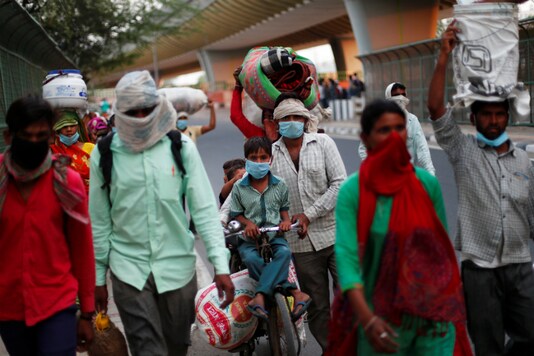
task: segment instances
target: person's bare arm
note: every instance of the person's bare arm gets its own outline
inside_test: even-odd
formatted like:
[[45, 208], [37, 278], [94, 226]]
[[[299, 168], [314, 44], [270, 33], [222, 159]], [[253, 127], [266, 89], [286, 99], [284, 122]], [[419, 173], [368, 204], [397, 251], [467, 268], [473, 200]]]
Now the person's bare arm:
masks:
[[457, 34], [459, 30], [455, 25], [456, 21], [454, 20], [447, 28], [445, 32], [443, 33], [441, 41], [441, 47], [436, 65], [429, 88], [428, 101], [427, 105], [430, 113], [430, 117], [432, 120], [436, 120], [444, 115], [446, 111], [444, 102], [446, 75], [446, 70], [448, 59], [458, 41]]
[[201, 129], [201, 133], [204, 134], [211, 131], [215, 129], [216, 125], [216, 115], [215, 111], [214, 104], [211, 100], [209, 100], [207, 106], [210, 110], [210, 121], [208, 125], [204, 125]]

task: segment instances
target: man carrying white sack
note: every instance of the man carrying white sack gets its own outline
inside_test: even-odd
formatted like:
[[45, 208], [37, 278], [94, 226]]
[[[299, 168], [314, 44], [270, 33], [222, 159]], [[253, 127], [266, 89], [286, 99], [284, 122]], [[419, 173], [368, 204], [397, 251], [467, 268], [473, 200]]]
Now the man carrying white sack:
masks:
[[96, 268], [95, 304], [97, 310], [107, 310], [106, 272], [110, 268], [114, 298], [125, 329], [130, 351], [134, 355], [186, 355], [190, 341], [190, 327], [194, 319], [194, 298], [197, 291], [195, 267], [194, 237], [188, 228], [188, 220], [180, 200], [185, 194], [189, 209], [207, 249], [208, 258], [215, 268], [215, 281], [221, 297], [225, 292], [224, 308], [233, 301], [234, 287], [229, 276], [228, 253], [217, 217], [216, 201], [210, 188], [210, 183], [195, 145], [187, 136], [181, 134], [181, 163], [172, 156], [171, 145], [177, 144], [166, 135], [176, 126], [176, 112], [166, 97], [157, 94], [155, 83], [148, 71], [127, 73], [116, 85], [115, 123], [118, 133], [112, 137], [110, 149], [113, 156], [109, 189], [104, 188], [106, 181], [100, 165], [101, 151], [95, 148], [91, 157], [90, 202], [89, 206], [93, 228]]
[[[407, 96], [406, 88], [402, 83], [394, 82], [387, 86], [385, 93], [385, 98], [394, 102], [399, 105], [406, 114], [407, 122], [407, 137], [406, 144], [413, 164], [424, 169], [433, 175], [435, 175], [435, 169], [433, 165], [427, 141], [425, 135], [417, 117], [413, 114], [407, 111], [407, 106], [410, 101]], [[358, 150], [362, 160], [367, 157], [367, 150], [361, 141]]]
[[[446, 108], [443, 101], [448, 58], [458, 42], [459, 29], [452, 23], [443, 34], [440, 52], [429, 90], [428, 105], [437, 141], [446, 153], [453, 167], [458, 189], [458, 224], [455, 248], [461, 252], [462, 269], [469, 333], [474, 344], [476, 355], [532, 355], [534, 351], [534, 276], [528, 242], [534, 235], [534, 172], [526, 152], [514, 146], [505, 131], [509, 120], [509, 101], [475, 101], [471, 106], [471, 121], [476, 127], [477, 137], [463, 134], [455, 121], [452, 108]], [[506, 350], [505, 343], [505, 333], [512, 341], [512, 346]]]

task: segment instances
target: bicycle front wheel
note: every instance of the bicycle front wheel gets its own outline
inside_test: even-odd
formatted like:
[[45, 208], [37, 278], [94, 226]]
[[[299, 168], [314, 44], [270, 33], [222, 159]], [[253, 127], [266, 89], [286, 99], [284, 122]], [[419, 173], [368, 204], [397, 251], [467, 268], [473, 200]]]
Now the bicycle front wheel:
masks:
[[288, 302], [285, 296], [279, 293], [275, 293], [275, 300], [278, 311], [278, 325], [280, 332], [280, 341], [281, 351], [283, 355], [292, 356], [296, 356], [300, 354], [300, 341], [296, 327], [292, 320], [289, 307]]

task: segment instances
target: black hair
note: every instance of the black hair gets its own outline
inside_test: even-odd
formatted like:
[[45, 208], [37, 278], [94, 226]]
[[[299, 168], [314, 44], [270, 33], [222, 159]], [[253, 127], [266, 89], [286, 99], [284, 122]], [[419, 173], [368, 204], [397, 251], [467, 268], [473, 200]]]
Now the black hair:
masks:
[[391, 91], [392, 92], [397, 89], [406, 90], [406, 86], [401, 83], [396, 83], [392, 86]]
[[114, 127], [115, 125], [115, 114], [112, 114], [109, 118], [108, 126], [110, 127]]
[[229, 180], [233, 179], [236, 173], [239, 169], [245, 169], [245, 167], [244, 166], [240, 166], [236, 165], [229, 168], [227, 173], [226, 176], [227, 180]]
[[270, 140], [266, 137], [265, 136], [261, 137], [252, 137], [245, 142], [244, 147], [244, 153], [245, 157], [249, 157], [249, 154], [257, 152], [261, 149], [262, 149], [270, 156], [272, 156], [272, 144]]
[[237, 159], [232, 159], [225, 162], [224, 162], [223, 166], [223, 170], [227, 170], [234, 167], [235, 166], [239, 166], [237, 167], [244, 168], [245, 166], [245, 160], [241, 158], [235, 158]]
[[276, 108], [283, 100], [290, 99], [296, 99], [301, 101], [302, 103], [302, 99], [299, 96], [299, 95], [294, 92], [283, 92], [285, 93], [281, 93], [277, 98], [275, 102], [274, 108]]
[[374, 125], [378, 120], [384, 113], [395, 113], [400, 115], [406, 120], [406, 115], [399, 105], [392, 101], [388, 100], [381, 99], [377, 99], [366, 105], [361, 116], [361, 129], [363, 134], [369, 135]]
[[501, 102], [490, 102], [477, 100], [473, 102], [470, 108], [471, 109], [471, 113], [476, 116], [478, 113], [484, 106], [489, 105], [496, 105], [503, 106], [508, 113], [509, 109], [509, 101], [505, 100]]
[[46, 121], [47, 125], [52, 128], [57, 118], [57, 113], [47, 101], [37, 94], [30, 94], [16, 100], [12, 103], [7, 111], [5, 119], [8, 128], [11, 133], [16, 133], [21, 131], [33, 123], [41, 121]]

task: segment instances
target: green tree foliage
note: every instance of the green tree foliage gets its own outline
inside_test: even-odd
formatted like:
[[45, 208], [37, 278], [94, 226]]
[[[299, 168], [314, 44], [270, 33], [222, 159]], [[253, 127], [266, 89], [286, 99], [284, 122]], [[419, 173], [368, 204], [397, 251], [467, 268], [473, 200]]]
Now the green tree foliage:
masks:
[[18, 0], [21, 4], [43, 27], [58, 44], [61, 50], [76, 63], [85, 75], [89, 75], [110, 70], [122, 65], [128, 64], [141, 55], [143, 49], [152, 44], [158, 36], [178, 33], [182, 22], [194, 15], [196, 10], [189, 4], [192, 0]]

